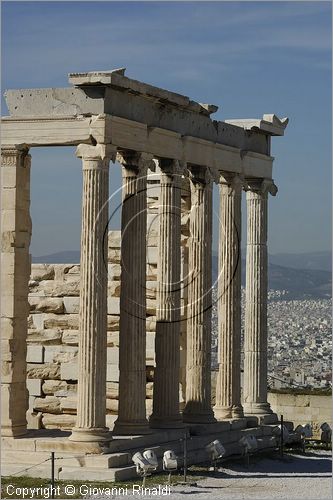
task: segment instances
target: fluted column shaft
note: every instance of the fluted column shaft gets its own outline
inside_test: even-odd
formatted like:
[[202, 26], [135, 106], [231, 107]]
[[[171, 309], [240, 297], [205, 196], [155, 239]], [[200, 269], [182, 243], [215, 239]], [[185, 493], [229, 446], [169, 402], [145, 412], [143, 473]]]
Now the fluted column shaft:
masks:
[[211, 293], [212, 269], [211, 265], [212, 253], [212, 186], [207, 169], [196, 167], [189, 167], [190, 175], [191, 201], [189, 250], [188, 303], [187, 336], [187, 354], [186, 369], [187, 373], [186, 392], [186, 404], [183, 414], [183, 421], [188, 422], [207, 423], [215, 421], [211, 405], [211, 322], [212, 302]]
[[277, 190], [271, 181], [261, 180], [248, 180], [247, 203], [247, 243], [246, 266], [246, 299], [245, 322], [244, 357], [244, 410], [246, 414], [267, 414], [272, 412], [267, 401], [267, 282], [268, 278], [267, 273], [268, 260], [267, 255], [267, 203], [268, 191], [275, 195]]
[[28, 284], [31, 271], [29, 249], [31, 234], [30, 201], [30, 156], [26, 147], [18, 147], [1, 145], [1, 193], [0, 197], [1, 205], [1, 362], [2, 366], [1, 375], [1, 436], [20, 437], [27, 432], [26, 413], [28, 409], [28, 394], [26, 386], [27, 319], [29, 314], [28, 293]]
[[149, 432], [145, 406], [146, 394], [146, 239], [147, 217], [147, 163], [151, 157], [147, 155], [128, 151], [117, 154], [117, 160], [122, 164], [123, 184], [123, 195], [121, 225], [121, 278], [120, 311], [119, 362], [119, 402], [118, 417], [114, 429], [114, 434], [140, 434]]
[[110, 434], [105, 426], [106, 404], [106, 361], [107, 339], [107, 236], [108, 214], [109, 154], [102, 145], [91, 146], [82, 144], [77, 149], [77, 156], [82, 158], [83, 170], [82, 218], [80, 274], [79, 351], [78, 401], [76, 427], [72, 430], [71, 441], [101, 441], [110, 440]]
[[158, 248], [159, 254], [155, 345], [156, 361], [156, 366], [154, 374], [153, 410], [150, 420], [151, 427], [164, 428], [173, 428], [182, 426], [182, 420], [179, 410], [179, 374], [180, 352], [180, 338], [181, 256], [181, 174], [178, 168], [178, 162], [166, 159], [157, 161], [161, 170], [160, 185], [159, 214], [159, 241]]
[[243, 416], [241, 401], [240, 381], [241, 375], [240, 359], [241, 353], [241, 205], [242, 181], [238, 175], [230, 174], [221, 174], [219, 187], [220, 193], [219, 255], [218, 260], [219, 269], [218, 282], [218, 359], [219, 367], [216, 390], [216, 404], [214, 408], [215, 418], [222, 419]]

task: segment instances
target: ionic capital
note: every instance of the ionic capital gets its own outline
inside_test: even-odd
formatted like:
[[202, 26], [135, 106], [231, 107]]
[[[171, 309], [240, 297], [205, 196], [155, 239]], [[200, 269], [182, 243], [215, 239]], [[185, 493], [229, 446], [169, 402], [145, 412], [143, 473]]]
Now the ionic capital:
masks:
[[173, 175], [184, 175], [185, 171], [185, 163], [178, 160], [166, 158], [158, 158], [153, 160], [155, 164], [164, 174], [172, 176]]
[[138, 174], [143, 175], [146, 173], [147, 169], [152, 167], [153, 159], [153, 155], [148, 153], [134, 151], [132, 150], [119, 150], [116, 155], [116, 159], [126, 170], [129, 175], [137, 176]]
[[109, 162], [110, 161], [114, 162], [116, 157], [117, 148], [115, 146], [107, 144], [108, 145], [102, 144], [91, 145], [87, 144], [78, 144], [76, 151], [76, 156], [84, 161], [84, 163], [94, 163], [96, 167], [84, 165], [83, 169], [84, 168], [100, 168], [107, 167]]
[[277, 195], [278, 189], [273, 180], [272, 179], [252, 178], [248, 178], [247, 177], [246, 182], [245, 190], [251, 193], [255, 193], [263, 196], [268, 194], [269, 193], [273, 196]]
[[187, 170], [188, 176], [191, 181], [193, 184], [197, 184], [205, 186], [211, 184], [214, 177], [212, 170], [208, 167], [205, 167], [197, 165], [187, 164]]
[[26, 160], [30, 162], [30, 155], [28, 155], [29, 147], [26, 145], [9, 146], [3, 145], [1, 148], [1, 166], [5, 167], [20, 166], [26, 166]]
[[240, 193], [245, 185], [245, 181], [243, 176], [237, 173], [221, 171], [219, 171], [219, 176], [218, 183], [223, 186], [225, 186], [230, 190], [235, 192], [236, 193]]

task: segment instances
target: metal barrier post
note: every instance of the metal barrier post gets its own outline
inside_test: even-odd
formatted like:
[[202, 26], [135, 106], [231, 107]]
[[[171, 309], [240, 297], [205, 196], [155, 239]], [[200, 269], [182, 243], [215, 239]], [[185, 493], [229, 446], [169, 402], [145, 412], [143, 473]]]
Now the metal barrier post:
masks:
[[54, 493], [55, 495], [55, 452], [51, 452], [51, 499], [53, 499], [55, 498]]
[[283, 415], [281, 415], [281, 424], [280, 441], [280, 454], [282, 458], [283, 456], [283, 448], [284, 444], [283, 435]]

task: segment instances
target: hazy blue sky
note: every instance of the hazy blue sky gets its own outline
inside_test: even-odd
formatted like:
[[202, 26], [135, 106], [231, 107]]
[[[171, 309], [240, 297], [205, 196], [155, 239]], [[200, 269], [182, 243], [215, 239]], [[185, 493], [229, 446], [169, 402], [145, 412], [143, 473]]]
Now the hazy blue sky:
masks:
[[[127, 76], [185, 94], [196, 100], [220, 105], [215, 117], [221, 119], [261, 117], [265, 113], [274, 113], [281, 117], [287, 116], [291, 119], [284, 138], [273, 138], [274, 176], [279, 192], [277, 198], [269, 198], [269, 244], [271, 253], [329, 250], [331, 241], [331, 2], [37, 2], [22, 2], [4, 1], [2, 5], [2, 88], [66, 87], [68, 72], [100, 70], [127, 66]], [[33, 228], [32, 253], [36, 256], [57, 251], [79, 249], [81, 202], [81, 164], [75, 157], [73, 148], [32, 149], [32, 208]], [[110, 186], [112, 191], [120, 186], [119, 167], [113, 166]], [[7, 114], [5, 106], [1, 114]], [[120, 200], [116, 196], [114, 206]]]

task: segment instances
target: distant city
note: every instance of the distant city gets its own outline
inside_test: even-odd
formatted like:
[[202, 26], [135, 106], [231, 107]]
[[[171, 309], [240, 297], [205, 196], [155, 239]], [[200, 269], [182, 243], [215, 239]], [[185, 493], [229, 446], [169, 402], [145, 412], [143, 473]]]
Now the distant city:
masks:
[[[268, 386], [273, 389], [280, 389], [289, 387], [300, 388], [328, 388], [332, 386], [332, 339], [331, 335], [332, 327], [332, 298], [288, 299], [288, 290], [269, 290], [268, 295]], [[213, 314], [212, 368], [217, 370], [218, 333], [216, 302], [213, 306]], [[245, 289], [242, 288], [242, 340], [244, 337], [244, 323]], [[216, 286], [213, 290], [213, 301], [217, 300], [217, 289]]]
[[[290, 387], [299, 388], [328, 388], [332, 386], [332, 314], [331, 251], [296, 254], [278, 254], [269, 256], [268, 329], [268, 383], [270, 388], [279, 389]], [[212, 264], [213, 274], [212, 349], [212, 368], [217, 369], [218, 342], [217, 293], [218, 259], [215, 253]], [[40, 263], [74, 263], [80, 261], [80, 253], [76, 251], [66, 251], [40, 257], [33, 257], [32, 261]], [[245, 262], [242, 258], [242, 340], [244, 335], [245, 277]]]

